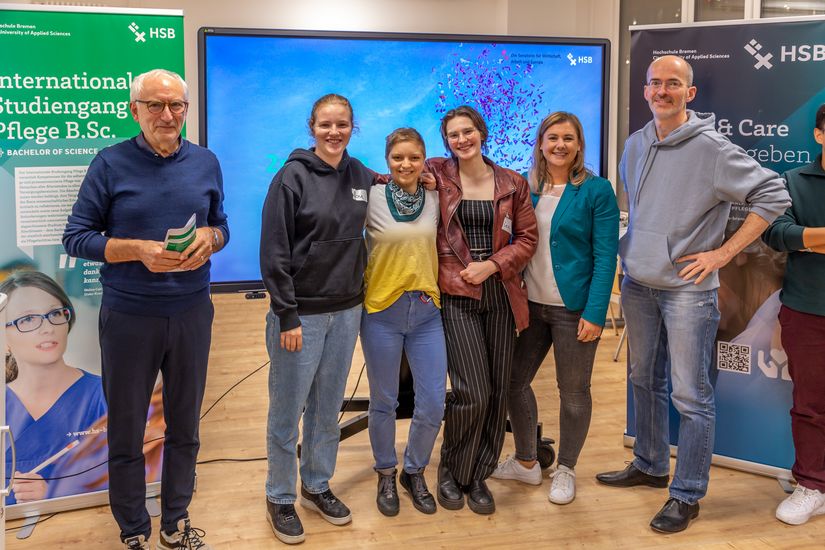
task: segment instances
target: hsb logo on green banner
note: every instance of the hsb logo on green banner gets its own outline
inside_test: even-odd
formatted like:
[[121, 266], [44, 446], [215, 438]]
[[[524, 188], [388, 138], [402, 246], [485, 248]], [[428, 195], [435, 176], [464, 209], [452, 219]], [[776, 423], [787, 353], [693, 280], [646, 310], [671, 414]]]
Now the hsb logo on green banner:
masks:
[[37, 11], [0, 11], [0, 51], [9, 52], [0, 70], [0, 142], [4, 142], [3, 152], [7, 157], [14, 148], [49, 145], [58, 140], [109, 140], [105, 145], [131, 136], [137, 131], [129, 111], [129, 88], [135, 75], [152, 68], [163, 67], [183, 74], [182, 45], [183, 33], [181, 17], [133, 14], [69, 13]]

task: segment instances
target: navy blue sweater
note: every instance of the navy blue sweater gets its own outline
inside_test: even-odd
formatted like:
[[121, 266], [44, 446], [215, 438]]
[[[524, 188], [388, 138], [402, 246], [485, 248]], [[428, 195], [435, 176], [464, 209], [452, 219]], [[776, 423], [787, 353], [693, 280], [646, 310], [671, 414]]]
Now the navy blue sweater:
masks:
[[[229, 240], [227, 221], [223, 208], [223, 183], [220, 167], [215, 154], [184, 139], [176, 154], [163, 158], [140, 147], [135, 138], [104, 149], [94, 158], [83, 181], [64, 233], [63, 242], [68, 255], [105, 262], [105, 248], [109, 238], [137, 239], [163, 241], [167, 229], [183, 226], [192, 213], [196, 213], [197, 227], [212, 226], [222, 231], [225, 243]], [[111, 309], [128, 313], [152, 315], [168, 315], [189, 307], [196, 300], [208, 294], [209, 276], [209, 262], [194, 271], [162, 273], [152, 273], [139, 261], [105, 264], [101, 269], [101, 282], [103, 286], [103, 304]]]

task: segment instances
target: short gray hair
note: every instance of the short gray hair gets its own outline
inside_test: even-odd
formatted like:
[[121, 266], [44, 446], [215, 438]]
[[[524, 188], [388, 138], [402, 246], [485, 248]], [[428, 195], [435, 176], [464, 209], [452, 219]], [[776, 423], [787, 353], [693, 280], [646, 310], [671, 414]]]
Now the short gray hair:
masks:
[[133, 79], [130, 88], [130, 102], [140, 99], [143, 91], [144, 81], [148, 78], [160, 77], [164, 76], [170, 78], [179, 82], [183, 89], [183, 99], [188, 101], [188, 86], [183, 78], [175, 72], [158, 68], [141, 74]]

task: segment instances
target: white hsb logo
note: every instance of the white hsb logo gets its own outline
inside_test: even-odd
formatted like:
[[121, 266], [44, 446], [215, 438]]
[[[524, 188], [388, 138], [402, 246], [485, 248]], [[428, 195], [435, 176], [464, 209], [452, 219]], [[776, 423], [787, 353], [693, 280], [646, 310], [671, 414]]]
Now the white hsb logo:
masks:
[[129, 30], [131, 30], [135, 36], [135, 42], [147, 42], [145, 37], [146, 33], [139, 31], [139, 27], [136, 23], [132, 22], [129, 26]]
[[175, 38], [175, 28], [150, 28], [149, 34], [151, 38], [171, 39]]
[[762, 49], [762, 45], [755, 39], [753, 39], [744, 46], [745, 50], [755, 58], [758, 62], [753, 66], [757, 69], [764, 67], [767, 69], [771, 69], [774, 65], [770, 61], [774, 55], [770, 53], [762, 54], [758, 52]]
[[[153, 27], [149, 29], [149, 38], [166, 39], [174, 39], [176, 35], [175, 28]], [[129, 26], [129, 30], [132, 31], [135, 36], [135, 42], [146, 42], [146, 31], [140, 31], [140, 27], [136, 23], [132, 22]]]
[[[779, 61], [783, 63], [788, 62], [796, 62], [825, 61], [825, 44], [803, 44], [799, 45], [793, 44], [791, 45], [781, 45], [780, 56]], [[770, 53], [759, 53], [763, 46], [755, 39], [751, 39], [744, 47], [757, 61], [753, 68], [759, 69], [763, 67], [770, 70], [774, 65], [769, 61], [775, 57]]]
[[574, 57], [572, 53], [568, 53], [566, 56], [570, 63], [570, 66], [575, 66], [578, 64], [590, 64], [594, 62], [592, 56], [582, 56]]
[[806, 44], [802, 45], [793, 45], [787, 46], [783, 45], [781, 48], [781, 61], [784, 62], [787, 60], [793, 62], [821, 61], [825, 60], [825, 44]]

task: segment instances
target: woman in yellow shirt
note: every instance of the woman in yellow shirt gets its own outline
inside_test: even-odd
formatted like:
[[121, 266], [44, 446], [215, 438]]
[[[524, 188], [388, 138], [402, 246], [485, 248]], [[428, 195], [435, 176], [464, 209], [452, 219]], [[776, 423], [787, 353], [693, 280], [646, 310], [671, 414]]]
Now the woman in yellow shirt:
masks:
[[361, 326], [361, 338], [370, 385], [369, 431], [378, 479], [377, 507], [383, 515], [394, 516], [399, 510], [396, 481], [395, 424], [402, 350], [407, 354], [414, 381], [415, 404], [399, 483], [410, 493], [414, 507], [424, 513], [431, 514], [436, 512], [435, 500], [427, 487], [424, 475], [443, 417], [446, 381], [447, 359], [440, 309], [440, 295], [437, 282], [438, 266], [436, 235], [439, 214], [437, 191], [427, 191], [419, 182], [426, 156], [424, 143], [419, 133], [411, 128], [399, 128], [386, 138], [386, 156], [392, 179], [385, 185], [374, 185], [370, 192], [367, 217], [367, 236], [369, 259], [365, 275], [366, 291]]

